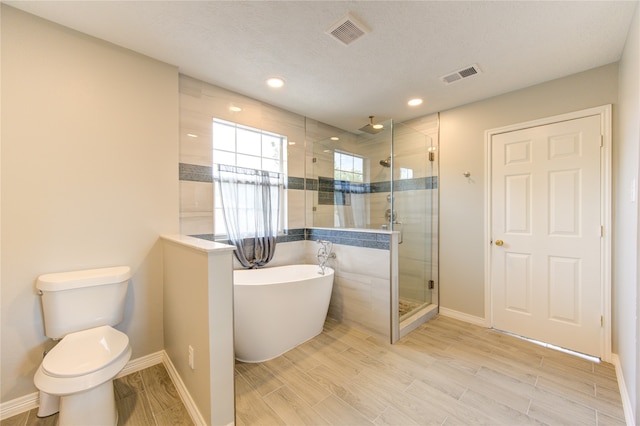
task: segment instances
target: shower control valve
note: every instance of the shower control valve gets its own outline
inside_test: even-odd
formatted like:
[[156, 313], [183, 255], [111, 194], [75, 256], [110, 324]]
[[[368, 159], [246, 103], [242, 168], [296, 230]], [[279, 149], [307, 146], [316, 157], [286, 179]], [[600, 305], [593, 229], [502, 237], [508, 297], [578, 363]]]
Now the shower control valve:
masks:
[[317, 243], [322, 246], [318, 249], [317, 256], [319, 263], [320, 269], [320, 273], [324, 276], [324, 271], [326, 266], [329, 259], [336, 259], [336, 254], [332, 250], [332, 242], [323, 240], [317, 240]]

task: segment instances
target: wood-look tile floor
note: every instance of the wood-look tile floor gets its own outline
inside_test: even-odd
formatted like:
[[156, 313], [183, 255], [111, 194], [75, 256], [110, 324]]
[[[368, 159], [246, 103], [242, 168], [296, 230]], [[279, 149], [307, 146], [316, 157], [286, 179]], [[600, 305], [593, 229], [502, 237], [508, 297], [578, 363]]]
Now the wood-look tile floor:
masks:
[[[174, 425], [194, 425], [177, 392], [165, 368], [161, 363], [140, 371], [114, 380], [117, 410], [119, 414], [118, 425], [123, 426], [147, 426], [152, 425], [165, 426]], [[1, 421], [0, 426], [55, 426], [59, 420], [57, 414], [44, 418], [37, 418], [37, 408]]]
[[236, 425], [467, 425], [471, 424], [508, 425], [544, 424], [551, 425], [624, 425], [624, 415], [614, 368], [611, 364], [591, 362], [501, 333], [445, 317], [438, 316], [393, 345], [328, 319], [322, 334], [273, 360], [256, 364], [236, 363]]
[[[440, 316], [423, 325], [394, 345], [331, 320], [327, 321], [322, 334], [273, 360], [256, 364], [236, 363], [236, 425], [463, 425], [476, 424], [499, 425], [624, 425], [624, 415], [613, 365], [605, 363], [595, 363], [549, 349], [491, 330]], [[157, 425], [193, 425], [163, 365], [160, 364], [116, 380], [115, 386], [120, 425], [136, 426]], [[0, 421], [0, 426], [26, 425], [53, 426], [57, 423], [57, 415], [42, 419], [36, 417], [37, 409]]]

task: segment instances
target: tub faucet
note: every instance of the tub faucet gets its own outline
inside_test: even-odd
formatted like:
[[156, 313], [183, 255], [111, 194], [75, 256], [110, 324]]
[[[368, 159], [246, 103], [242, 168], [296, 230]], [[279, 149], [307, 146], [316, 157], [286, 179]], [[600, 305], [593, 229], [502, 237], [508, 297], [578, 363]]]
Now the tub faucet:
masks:
[[317, 243], [322, 246], [318, 249], [317, 256], [319, 263], [320, 270], [318, 273], [324, 276], [326, 267], [329, 259], [336, 259], [336, 254], [332, 250], [332, 242], [323, 240], [317, 240]]

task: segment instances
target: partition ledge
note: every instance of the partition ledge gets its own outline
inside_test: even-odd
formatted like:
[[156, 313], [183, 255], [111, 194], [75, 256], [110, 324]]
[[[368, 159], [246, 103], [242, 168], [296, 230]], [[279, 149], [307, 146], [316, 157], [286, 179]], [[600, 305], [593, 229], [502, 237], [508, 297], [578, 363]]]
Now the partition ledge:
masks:
[[206, 240], [181, 234], [176, 234], [172, 235], [161, 235], [161, 239], [176, 243], [196, 250], [206, 252], [208, 253], [218, 251], [231, 251], [235, 250], [235, 247], [227, 244]]

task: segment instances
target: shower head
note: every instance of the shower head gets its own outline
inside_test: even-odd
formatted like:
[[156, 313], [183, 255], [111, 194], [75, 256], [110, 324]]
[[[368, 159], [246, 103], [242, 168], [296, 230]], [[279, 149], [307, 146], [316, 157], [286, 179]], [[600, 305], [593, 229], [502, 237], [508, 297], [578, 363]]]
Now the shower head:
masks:
[[379, 163], [384, 167], [391, 167], [391, 157], [387, 157], [389, 158], [382, 160], [381, 159]]
[[369, 116], [369, 118], [370, 122], [364, 126], [359, 129], [360, 131], [365, 132], [372, 134], [376, 134], [383, 130], [384, 126], [381, 124], [374, 124], [373, 120], [374, 116], [372, 115], [373, 116]]

